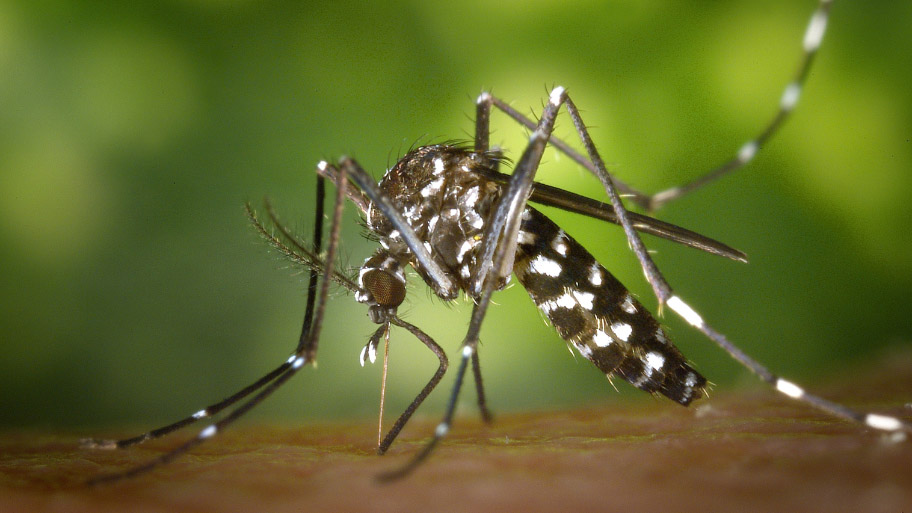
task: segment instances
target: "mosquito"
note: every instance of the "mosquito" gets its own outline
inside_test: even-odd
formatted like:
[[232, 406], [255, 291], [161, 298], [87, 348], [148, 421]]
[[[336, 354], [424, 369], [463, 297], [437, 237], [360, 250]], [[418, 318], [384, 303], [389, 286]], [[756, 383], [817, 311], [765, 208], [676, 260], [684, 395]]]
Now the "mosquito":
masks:
[[[438, 144], [414, 148], [389, 169], [378, 184], [354, 159], [343, 157], [336, 163], [320, 162], [313, 243], [307, 245], [288, 230], [268, 203], [265, 210], [275, 230], [268, 229], [248, 204], [248, 217], [268, 243], [310, 271], [305, 318], [297, 348], [284, 363], [233, 395], [172, 424], [123, 440], [85, 440], [84, 446], [117, 450], [163, 436], [241, 403], [215, 423], [208, 424], [194, 438], [142, 466], [92, 479], [92, 484], [140, 475], [168, 462], [220, 432], [295, 375], [305, 365], [315, 363], [329, 287], [333, 282], [353, 292], [356, 300], [367, 305], [369, 318], [379, 326], [361, 351], [361, 361], [375, 361], [379, 345], [394, 326], [407, 330], [439, 358], [439, 368], [378, 444], [378, 453], [385, 453], [415, 411], [441, 380], [450, 363], [442, 348], [420, 328], [401, 319], [396, 312], [406, 297], [406, 269], [411, 267], [437, 296], [449, 302], [464, 294], [473, 301], [472, 314], [461, 347], [455, 381], [444, 414], [429, 442], [406, 463], [379, 477], [384, 480], [400, 478], [419, 466], [449, 432], [458, 399], [470, 364], [482, 418], [491, 420], [485, 398], [478, 352], [479, 333], [493, 296], [515, 276], [561, 337], [609, 377], [617, 376], [638, 388], [686, 406], [705, 395], [706, 378], [694, 369], [650, 312], [576, 240], [529, 203], [554, 206], [621, 225], [661, 308], [666, 306], [778, 392], [841, 418], [904, 438], [912, 429], [912, 424], [893, 416], [857, 411], [809, 393], [795, 383], [775, 375], [707, 323], [702, 316], [668, 285], [639, 236], [640, 231], [738, 261], [747, 261], [743, 253], [695, 232], [626, 210], [621, 194], [638, 206], [651, 211], [748, 164], [796, 107], [809, 69], [824, 36], [832, 0], [821, 0], [810, 20], [802, 41], [803, 53], [797, 72], [784, 90], [775, 116], [756, 137], [744, 144], [729, 161], [692, 182], [651, 195], [637, 190], [610, 175], [574, 102], [564, 87], [553, 87], [537, 121], [528, 118], [486, 91], [477, 98], [475, 136], [472, 145]], [[535, 182], [535, 173], [549, 144], [598, 177], [609, 200], [605, 203]], [[341, 213], [346, 200], [355, 203], [380, 246], [362, 265], [355, 278], [335, 269]], [[499, 110], [530, 131], [529, 142], [510, 174], [503, 174], [504, 154], [489, 144], [491, 110]], [[579, 153], [551, 134], [560, 109], [566, 110], [586, 153]], [[326, 252], [322, 251], [325, 179], [335, 184], [336, 190]]]

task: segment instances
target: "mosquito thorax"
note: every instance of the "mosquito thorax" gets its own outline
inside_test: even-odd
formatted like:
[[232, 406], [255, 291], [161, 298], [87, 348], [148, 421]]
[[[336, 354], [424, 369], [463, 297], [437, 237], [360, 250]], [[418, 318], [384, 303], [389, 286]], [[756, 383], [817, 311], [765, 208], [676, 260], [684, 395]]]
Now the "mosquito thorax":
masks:
[[[498, 152], [475, 152], [459, 146], [442, 144], [420, 147], [406, 154], [384, 176], [378, 185], [397, 207], [437, 264], [439, 264], [458, 286], [453, 292], [434, 290], [443, 299], [455, 299], [459, 290], [468, 291], [486, 223], [500, 195], [500, 185], [479, 175], [478, 170], [497, 170], [501, 157]], [[400, 233], [378, 209], [370, 208], [367, 223], [391, 258], [398, 260], [403, 265], [412, 264], [427, 284], [434, 288], [433, 282], [415, 262], [414, 257], [402, 239]]]

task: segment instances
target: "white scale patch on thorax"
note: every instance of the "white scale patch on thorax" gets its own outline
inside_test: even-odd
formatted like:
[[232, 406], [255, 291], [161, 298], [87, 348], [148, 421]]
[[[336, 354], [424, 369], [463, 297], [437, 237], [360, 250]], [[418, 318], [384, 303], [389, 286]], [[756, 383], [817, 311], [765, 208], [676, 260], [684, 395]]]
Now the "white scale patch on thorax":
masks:
[[462, 263], [465, 257], [465, 255], [477, 245], [479, 241], [472, 239], [466, 239], [462, 244], [456, 257], [456, 262]]
[[444, 182], [445, 176], [440, 176], [434, 180], [426, 185], [421, 191], [421, 196], [427, 198], [436, 195], [440, 190]]
[[479, 186], [475, 185], [467, 190], [462, 197], [465, 205], [470, 208], [474, 207], [478, 200], [479, 196]]

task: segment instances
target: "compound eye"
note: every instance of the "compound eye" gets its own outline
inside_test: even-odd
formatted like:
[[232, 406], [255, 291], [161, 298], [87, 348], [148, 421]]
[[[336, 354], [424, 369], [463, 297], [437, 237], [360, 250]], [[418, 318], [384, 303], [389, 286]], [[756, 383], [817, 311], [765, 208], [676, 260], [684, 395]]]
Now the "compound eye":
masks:
[[397, 307], [404, 301], [405, 295], [405, 284], [391, 273], [383, 270], [375, 269], [365, 272], [362, 278], [362, 283], [365, 289], [371, 294], [378, 305], [389, 308], [393, 308]]

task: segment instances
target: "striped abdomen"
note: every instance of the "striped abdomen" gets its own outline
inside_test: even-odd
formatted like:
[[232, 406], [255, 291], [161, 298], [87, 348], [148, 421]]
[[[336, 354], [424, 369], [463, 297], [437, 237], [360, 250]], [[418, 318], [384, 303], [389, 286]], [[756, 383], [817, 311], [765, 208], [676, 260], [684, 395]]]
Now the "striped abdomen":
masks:
[[701, 396], [706, 380], [688, 364], [683, 355], [668, 339], [656, 320], [590, 253], [543, 214], [528, 206], [523, 215], [513, 271], [539, 308], [545, 313], [559, 334], [608, 376], [617, 375], [643, 391], [660, 393], [685, 406]]

